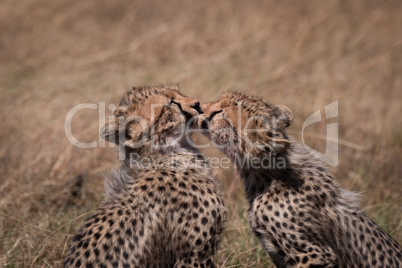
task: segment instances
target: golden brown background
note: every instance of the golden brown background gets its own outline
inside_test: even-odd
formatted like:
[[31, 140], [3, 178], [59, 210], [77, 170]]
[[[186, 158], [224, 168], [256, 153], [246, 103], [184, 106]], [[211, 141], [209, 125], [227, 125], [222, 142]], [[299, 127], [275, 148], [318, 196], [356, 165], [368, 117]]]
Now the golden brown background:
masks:
[[[0, 4], [0, 112], [1, 120], [0, 143], [0, 266], [13, 267], [30, 266], [57, 267], [61, 265], [71, 237], [91, 211], [103, 198], [103, 173], [118, 164], [115, 148], [80, 149], [68, 142], [64, 130], [64, 120], [68, 111], [75, 105], [82, 103], [117, 103], [123, 92], [132, 86], [179, 82], [184, 93], [205, 102], [217, 99], [224, 90], [234, 89], [262, 96], [268, 101], [287, 105], [296, 117], [288, 132], [300, 140], [302, 124], [310, 114], [334, 101], [339, 100], [339, 117], [334, 121], [339, 123], [340, 153], [336, 177], [345, 188], [363, 193], [362, 206], [365, 212], [401, 243], [402, 239], [402, 101], [402, 1], [206, 1], [122, 1], [2, 0]], [[216, 177], [223, 182], [228, 210], [227, 225], [216, 261], [221, 267], [264, 267], [272, 265], [265, 252], [247, 227], [246, 216], [247, 205], [240, 180], [232, 169], [216, 169]], [[82, 110], [73, 117], [73, 134], [82, 141], [98, 141], [98, 110]], [[321, 151], [325, 148], [325, 121], [306, 129], [309, 145]], [[206, 155], [223, 157], [217, 150], [208, 149]]]

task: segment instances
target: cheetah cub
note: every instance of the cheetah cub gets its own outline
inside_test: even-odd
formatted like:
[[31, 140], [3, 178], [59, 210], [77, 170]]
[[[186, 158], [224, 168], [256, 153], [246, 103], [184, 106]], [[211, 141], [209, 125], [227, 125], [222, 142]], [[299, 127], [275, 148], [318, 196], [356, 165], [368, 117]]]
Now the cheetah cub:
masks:
[[400, 267], [402, 262], [401, 255], [401, 246], [365, 215], [359, 206], [356, 194], [343, 190], [333, 178], [323, 163], [316, 160], [301, 146], [286, 135], [285, 130], [292, 122], [293, 115], [286, 106], [268, 104], [257, 97], [251, 97], [238, 93], [226, 93], [218, 101], [202, 105], [204, 113], [199, 121], [199, 125], [211, 140], [213, 144], [221, 149], [234, 163], [244, 184], [246, 193], [250, 206], [248, 213], [248, 220], [252, 230], [259, 239], [277, 267]]
[[191, 144], [186, 131], [201, 110], [198, 101], [181, 94], [175, 84], [156, 87], [136, 87], [126, 93], [114, 111], [116, 120], [107, 122], [100, 130], [100, 135], [108, 141], [118, 143], [120, 150], [124, 150], [125, 159], [120, 169], [113, 172], [111, 177], [105, 182], [106, 195], [103, 201], [74, 237], [65, 262], [66, 267], [214, 267], [213, 261], [224, 223], [225, 209], [220, 188], [212, 176], [209, 168]]

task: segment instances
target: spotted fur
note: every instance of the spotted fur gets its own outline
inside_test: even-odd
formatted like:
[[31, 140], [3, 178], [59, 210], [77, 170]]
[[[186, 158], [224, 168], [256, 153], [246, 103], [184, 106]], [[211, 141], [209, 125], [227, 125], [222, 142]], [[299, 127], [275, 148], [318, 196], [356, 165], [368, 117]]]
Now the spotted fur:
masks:
[[[159, 87], [135, 88], [126, 94], [114, 112], [120, 119], [107, 123], [101, 129], [101, 136], [112, 142], [116, 142], [124, 151], [126, 157], [120, 169], [111, 172], [105, 184], [106, 196], [100, 205], [73, 238], [64, 266], [71, 267], [214, 267], [213, 262], [225, 219], [225, 209], [220, 188], [211, 174], [209, 167], [184, 138], [179, 140], [171, 139], [189, 120], [189, 116], [198, 115], [197, 101], [180, 94], [177, 86], [168, 85]], [[126, 118], [140, 116], [147, 124], [147, 128], [138, 128], [138, 120], [131, 122]], [[151, 104], [158, 104], [153, 119], [148, 113]], [[145, 165], [140, 161], [147, 157], [153, 164]], [[136, 143], [140, 137], [145, 139], [139, 148]]]
[[[232, 158], [244, 183], [249, 204], [248, 219], [250, 227], [259, 239], [277, 267], [400, 267], [402, 262], [402, 247], [374, 222], [359, 208], [358, 195], [342, 189], [332, 176], [325, 164], [311, 156], [303, 147], [286, 135], [285, 128], [291, 124], [293, 116], [287, 107], [267, 103], [256, 97], [251, 97], [238, 93], [227, 93], [216, 102], [201, 105], [205, 113], [199, 122], [200, 127], [207, 131], [207, 135], [214, 143], [218, 144], [223, 152]], [[251, 159], [266, 159], [280, 164], [268, 167], [255, 167], [250, 164]], [[252, 127], [255, 131], [248, 133], [247, 129]]]

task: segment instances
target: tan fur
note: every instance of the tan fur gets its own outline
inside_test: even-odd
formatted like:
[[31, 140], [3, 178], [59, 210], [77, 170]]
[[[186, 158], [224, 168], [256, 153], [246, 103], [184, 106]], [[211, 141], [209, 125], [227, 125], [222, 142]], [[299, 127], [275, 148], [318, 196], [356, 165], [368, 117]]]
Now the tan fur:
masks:
[[[246, 190], [246, 194], [250, 204], [248, 219], [250, 226], [278, 267], [402, 267], [402, 247], [370, 219], [359, 208], [357, 195], [341, 189], [323, 163], [313, 157], [302, 147], [286, 135], [285, 128], [291, 124], [294, 116], [286, 106], [268, 104], [255, 97], [251, 97], [238, 93], [226, 93], [218, 101], [202, 105], [204, 113], [199, 121], [199, 126], [207, 131], [207, 135], [213, 143], [228, 144], [220, 149], [235, 161]], [[284, 165], [269, 167], [255, 167], [244, 165], [250, 159], [265, 159], [266, 157], [273, 162], [283, 160]], [[240, 117], [243, 121], [254, 119], [248, 126], [244, 123], [237, 124]], [[249, 128], [259, 129], [247, 137], [246, 133]], [[240, 113], [237, 107], [241, 107]], [[264, 129], [260, 128], [264, 124]]]
[[[111, 173], [105, 183], [106, 195], [104, 200], [73, 238], [64, 267], [214, 267], [213, 261], [223, 228], [226, 213], [220, 188], [205, 162], [184, 138], [172, 142], [177, 132], [182, 131], [190, 116], [199, 115], [195, 108], [198, 101], [180, 94], [177, 85], [166, 85], [157, 87], [135, 88], [128, 92], [113, 113], [119, 118], [107, 123], [101, 128], [101, 136], [110, 141], [118, 144], [125, 153], [126, 158], [121, 168]], [[146, 128], [138, 127], [138, 121], [131, 122], [129, 118], [141, 116], [141, 122]], [[153, 161], [152, 166], [144, 166], [141, 161], [146, 158]], [[160, 105], [154, 110], [155, 116], [150, 116], [152, 104]], [[135, 146], [141, 136], [145, 142], [139, 147]]]

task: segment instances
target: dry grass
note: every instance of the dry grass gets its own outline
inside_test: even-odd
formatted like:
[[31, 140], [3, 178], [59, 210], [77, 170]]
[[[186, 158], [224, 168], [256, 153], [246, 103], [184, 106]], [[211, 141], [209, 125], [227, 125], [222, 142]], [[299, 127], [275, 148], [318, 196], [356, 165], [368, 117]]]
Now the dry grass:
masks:
[[[300, 139], [302, 123], [310, 114], [335, 100], [339, 100], [340, 163], [336, 172], [338, 179], [345, 188], [365, 193], [362, 202], [364, 210], [398, 241], [402, 242], [402, 119], [401, 115], [402, 85], [402, 1], [310, 1], [301, 3], [296, 1], [192, 1], [109, 1], [26, 0], [22, 1], [2, 0], [0, 4], [0, 112], [1, 120], [0, 141], [0, 267], [42, 266], [57, 267], [61, 265], [70, 238], [91, 210], [97, 207], [103, 196], [103, 172], [118, 164], [116, 152], [113, 148], [78, 149], [69, 143], [64, 132], [64, 119], [70, 108], [79, 103], [115, 103], [129, 86], [180, 81], [184, 93], [199, 98], [201, 102], [217, 99], [222, 91], [233, 88], [263, 96], [266, 100], [287, 105], [296, 116], [290, 133]], [[226, 191], [229, 211], [227, 225], [217, 260], [223, 267], [264, 267], [269, 265], [269, 259], [249, 230], [245, 219], [247, 206], [240, 181], [233, 170], [215, 170]], [[83, 141], [98, 140], [98, 110], [86, 110], [78, 113], [73, 120], [74, 134]], [[320, 138], [325, 132], [325, 122], [308, 130], [310, 145], [323, 149], [324, 143]], [[205, 154], [223, 156], [211, 148]]]

